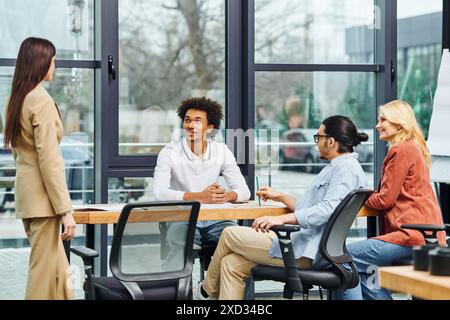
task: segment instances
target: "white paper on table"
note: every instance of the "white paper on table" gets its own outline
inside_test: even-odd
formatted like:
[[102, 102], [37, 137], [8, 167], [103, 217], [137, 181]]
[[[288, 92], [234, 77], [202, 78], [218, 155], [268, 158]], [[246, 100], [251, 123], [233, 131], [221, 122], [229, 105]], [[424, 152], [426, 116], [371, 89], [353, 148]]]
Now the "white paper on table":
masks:
[[446, 48], [443, 52], [436, 91], [435, 95], [432, 115], [430, 123], [428, 140], [427, 142], [431, 155], [450, 156], [450, 145], [449, 141], [450, 133], [450, 60], [450, 52]]
[[126, 204], [84, 204], [80, 205], [73, 205], [74, 212], [75, 211], [79, 211], [77, 212], [84, 211], [121, 211], [125, 205]]
[[[201, 204], [201, 209], [224, 209], [235, 208], [244, 207], [253, 208], [258, 207], [257, 202], [253, 202], [249, 201], [251, 202], [234, 203], [226, 202], [228, 203], [220, 204]], [[266, 202], [261, 201], [261, 207], [282, 207], [283, 203], [270, 201]]]
[[223, 204], [201, 204], [201, 209], [219, 209], [230, 208], [232, 207], [231, 203], [225, 203]]

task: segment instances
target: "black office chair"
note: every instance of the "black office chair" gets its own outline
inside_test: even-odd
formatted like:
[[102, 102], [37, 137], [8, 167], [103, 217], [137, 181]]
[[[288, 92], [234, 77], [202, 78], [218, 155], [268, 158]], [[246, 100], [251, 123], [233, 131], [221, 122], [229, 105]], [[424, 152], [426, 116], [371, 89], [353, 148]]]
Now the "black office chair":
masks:
[[[423, 236], [427, 245], [435, 245], [436, 247], [440, 246], [437, 240], [437, 232], [444, 231], [450, 232], [450, 224], [441, 225], [419, 224], [405, 224], [400, 226], [402, 229], [406, 229], [419, 231]], [[392, 263], [393, 266], [402, 266], [413, 265], [413, 259], [411, 254], [411, 256], [404, 258], [394, 260]], [[447, 246], [450, 246], [450, 237], [448, 236], [446, 237]]]
[[350, 192], [342, 201], [334, 211], [326, 225], [319, 246], [319, 250], [323, 258], [331, 264], [330, 268], [322, 270], [306, 269], [302, 269], [298, 268], [289, 234], [300, 230], [299, 225], [288, 225], [273, 227], [272, 230], [275, 231], [278, 237], [285, 267], [280, 267], [261, 265], [255, 266], [252, 270], [252, 277], [248, 279], [247, 283], [248, 289], [246, 293], [246, 298], [250, 299], [254, 298], [253, 285], [252, 281], [269, 280], [281, 282], [285, 283], [283, 294], [284, 298], [292, 299], [294, 292], [303, 292], [303, 299], [308, 298], [309, 291], [313, 286], [317, 286], [330, 290], [344, 290], [355, 287], [359, 282], [359, 275], [350, 255], [348, 254], [345, 243], [349, 230], [360, 209], [373, 191], [363, 189]]
[[[181, 299], [191, 299], [192, 293], [193, 243], [196, 223], [200, 206], [199, 202], [172, 201], [174, 202], [151, 202], [127, 204], [122, 210], [113, 238], [110, 257], [110, 268], [113, 276], [107, 277], [93, 277], [92, 272], [93, 258], [99, 255], [96, 251], [82, 247], [75, 247], [70, 250], [82, 258], [85, 266], [86, 279], [84, 289], [88, 299], [116, 300], [129, 299], [138, 300], [149, 299], [168, 300]], [[147, 222], [155, 211], [180, 212], [180, 210], [186, 212], [185, 219], [180, 217], [178, 221], [186, 223], [185, 236], [179, 237], [184, 240], [184, 258], [167, 265], [164, 260], [160, 259], [160, 251], [161, 237], [159, 233], [158, 222]]]
[[200, 279], [204, 281], [204, 276], [206, 271], [207, 271], [213, 255], [216, 249], [218, 243], [216, 242], [203, 242], [201, 245], [199, 250], [195, 252], [198, 258], [199, 258], [200, 266]]

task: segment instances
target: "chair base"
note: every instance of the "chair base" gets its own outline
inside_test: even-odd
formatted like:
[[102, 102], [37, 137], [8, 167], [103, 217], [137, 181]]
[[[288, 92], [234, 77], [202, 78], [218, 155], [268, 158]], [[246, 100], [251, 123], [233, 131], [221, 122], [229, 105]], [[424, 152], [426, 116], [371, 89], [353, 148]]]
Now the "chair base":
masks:
[[[94, 279], [94, 287], [96, 299], [103, 300], [133, 300], [127, 289], [122, 284], [119, 280], [114, 277], [99, 277]], [[173, 300], [177, 299], [177, 289], [178, 281], [162, 281], [158, 283], [152, 282], [143, 282], [139, 284], [145, 299], [154, 300]]]

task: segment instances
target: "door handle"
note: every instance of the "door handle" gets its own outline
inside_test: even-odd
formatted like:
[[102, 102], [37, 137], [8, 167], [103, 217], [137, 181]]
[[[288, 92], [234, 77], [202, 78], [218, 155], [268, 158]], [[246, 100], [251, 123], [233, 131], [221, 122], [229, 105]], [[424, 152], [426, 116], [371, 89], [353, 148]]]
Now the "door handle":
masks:
[[116, 70], [114, 64], [113, 57], [112, 55], [108, 55], [108, 73], [111, 77], [113, 81], [114, 80], [116, 79]]
[[394, 82], [396, 78], [396, 69], [394, 65], [393, 61], [391, 61], [391, 71], [390, 69], [391, 77], [391, 82]]

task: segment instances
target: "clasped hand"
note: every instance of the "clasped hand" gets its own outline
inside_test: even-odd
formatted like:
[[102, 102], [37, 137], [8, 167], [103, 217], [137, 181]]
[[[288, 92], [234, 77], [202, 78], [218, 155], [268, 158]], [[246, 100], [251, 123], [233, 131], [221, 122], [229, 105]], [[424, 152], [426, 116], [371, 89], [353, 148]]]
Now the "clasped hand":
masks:
[[224, 203], [228, 201], [226, 192], [225, 191], [218, 183], [213, 183], [204, 189], [201, 193], [201, 202], [206, 203], [220, 204]]

